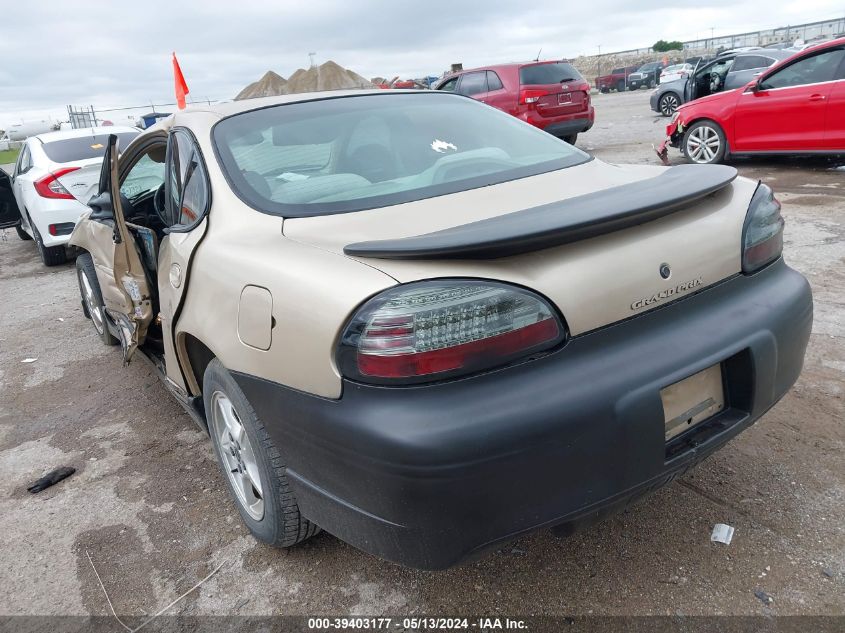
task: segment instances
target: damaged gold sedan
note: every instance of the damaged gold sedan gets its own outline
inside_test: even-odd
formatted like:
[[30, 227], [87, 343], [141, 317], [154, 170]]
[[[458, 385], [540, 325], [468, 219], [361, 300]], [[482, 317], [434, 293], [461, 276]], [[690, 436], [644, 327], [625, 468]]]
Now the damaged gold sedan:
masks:
[[126, 362], [141, 354], [153, 362], [171, 392], [209, 435], [239, 513], [256, 538], [282, 548], [295, 545], [323, 529], [364, 550], [410, 567], [446, 568], [526, 532], [548, 527], [567, 534], [664, 485], [754, 423], [788, 391], [800, 373], [812, 322], [812, 298], [807, 280], [784, 264], [781, 207], [766, 184], [740, 178], [732, 167], [684, 165], [670, 168], [609, 165], [500, 111], [456, 94], [415, 91], [353, 91], [256, 99], [180, 111], [139, 136], [118, 156], [117, 138], [110, 138], [97, 194], [73, 233], [82, 306], [104, 344], [121, 344]]

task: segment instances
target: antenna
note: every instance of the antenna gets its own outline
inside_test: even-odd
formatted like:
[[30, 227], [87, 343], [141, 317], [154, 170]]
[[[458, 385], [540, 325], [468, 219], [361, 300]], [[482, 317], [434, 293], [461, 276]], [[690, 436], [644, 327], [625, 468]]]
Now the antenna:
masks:
[[310, 67], [314, 67], [314, 59], [316, 55], [316, 52], [310, 52], [308, 53], [310, 60]]
[[541, 47], [534, 61], [539, 61], [540, 56], [542, 52], [542, 47]]

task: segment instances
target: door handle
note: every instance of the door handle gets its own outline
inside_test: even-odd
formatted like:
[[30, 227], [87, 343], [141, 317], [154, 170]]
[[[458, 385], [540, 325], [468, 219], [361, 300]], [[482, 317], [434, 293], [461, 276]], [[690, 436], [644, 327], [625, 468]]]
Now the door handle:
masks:
[[826, 98], [826, 96], [821, 94], [814, 94], [809, 97], [809, 100], [815, 102], [820, 101], [824, 101]]

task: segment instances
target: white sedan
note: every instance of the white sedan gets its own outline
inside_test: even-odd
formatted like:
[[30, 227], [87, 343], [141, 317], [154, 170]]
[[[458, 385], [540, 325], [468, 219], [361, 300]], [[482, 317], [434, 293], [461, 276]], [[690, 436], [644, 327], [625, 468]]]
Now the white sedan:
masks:
[[693, 70], [693, 65], [686, 63], [682, 64], [679, 64], [668, 66], [661, 72], [660, 79], [660, 83], [665, 83], [686, 78]]
[[30, 137], [25, 141], [11, 176], [11, 190], [20, 215], [20, 223], [15, 227], [19, 236], [25, 240], [34, 239], [40, 256], [46, 267], [61, 264], [67, 260], [66, 245], [80, 215], [88, 210], [87, 203], [98, 188], [102, 159], [109, 134], [117, 134], [123, 148], [140, 133], [136, 128], [111, 126], [51, 132]]

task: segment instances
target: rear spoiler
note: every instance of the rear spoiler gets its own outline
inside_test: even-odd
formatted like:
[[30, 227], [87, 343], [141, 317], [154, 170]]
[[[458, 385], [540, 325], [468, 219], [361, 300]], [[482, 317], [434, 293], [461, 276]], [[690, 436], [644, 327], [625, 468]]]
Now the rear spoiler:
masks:
[[700, 199], [724, 188], [737, 177], [737, 169], [723, 165], [688, 165], [671, 167], [656, 177], [435, 232], [411, 237], [354, 243], [344, 247], [344, 254], [351, 256], [385, 259], [492, 259], [512, 256], [582, 240], [652, 221], [680, 210]]

